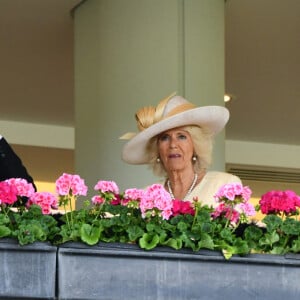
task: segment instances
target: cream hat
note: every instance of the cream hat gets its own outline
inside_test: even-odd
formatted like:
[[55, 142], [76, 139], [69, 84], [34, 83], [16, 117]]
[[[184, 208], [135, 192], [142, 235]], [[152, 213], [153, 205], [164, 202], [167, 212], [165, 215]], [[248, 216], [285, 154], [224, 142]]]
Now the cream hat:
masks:
[[214, 135], [221, 131], [223, 129], [229, 118], [229, 112], [225, 107], [219, 106], [209, 106], [197, 107], [182, 97], [173, 94], [160, 101], [157, 107], [145, 107], [140, 109], [135, 115], [139, 132], [140, 133], [128, 133], [119, 138], [124, 139], [129, 139], [131, 140], [124, 145], [122, 153], [122, 159], [129, 164], [145, 164], [149, 163], [149, 158], [146, 150], [149, 140], [153, 137], [165, 131], [178, 127], [189, 125], [196, 125], [209, 131]]

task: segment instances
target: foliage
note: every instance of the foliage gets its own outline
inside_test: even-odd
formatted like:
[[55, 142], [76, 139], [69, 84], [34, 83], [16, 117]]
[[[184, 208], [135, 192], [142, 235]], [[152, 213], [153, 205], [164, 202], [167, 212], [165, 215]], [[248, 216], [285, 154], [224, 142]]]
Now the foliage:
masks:
[[[143, 190], [132, 188], [121, 193], [116, 183], [112, 181], [98, 181], [94, 188], [97, 194], [90, 199], [86, 200], [83, 208], [66, 210], [80, 197], [87, 195], [87, 187], [79, 176], [64, 173], [56, 182], [56, 196], [46, 192], [34, 192], [32, 185], [21, 179], [13, 179], [0, 182], [0, 238], [9, 237], [18, 239], [20, 246], [38, 241], [47, 241], [53, 244], [57, 245], [70, 241], [82, 242], [92, 246], [100, 242], [137, 243], [142, 249], [149, 250], [159, 246], [170, 247], [177, 250], [187, 248], [197, 251], [204, 249], [221, 251], [227, 260], [233, 255], [246, 255], [253, 252], [276, 254], [283, 254], [289, 252], [300, 253], [300, 223], [297, 218], [300, 204], [300, 197], [292, 191], [271, 191], [262, 196], [258, 208], [266, 215], [262, 222], [262, 226], [249, 222], [249, 218], [255, 214], [255, 210], [249, 201], [251, 194], [250, 188], [237, 183], [227, 184], [221, 187], [215, 196], [216, 202], [216, 208], [203, 206], [199, 200], [195, 198], [191, 203], [177, 199], [173, 201], [162, 185], [154, 184]], [[65, 207], [64, 213], [54, 213], [58, 206]]]

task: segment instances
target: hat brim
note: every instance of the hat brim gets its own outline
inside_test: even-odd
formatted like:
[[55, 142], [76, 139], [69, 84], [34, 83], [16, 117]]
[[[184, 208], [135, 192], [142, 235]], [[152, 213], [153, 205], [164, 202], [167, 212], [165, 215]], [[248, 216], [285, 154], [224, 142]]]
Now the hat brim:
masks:
[[145, 164], [149, 163], [149, 158], [146, 151], [147, 145], [151, 138], [167, 130], [188, 125], [195, 125], [203, 128], [209, 131], [214, 135], [220, 132], [226, 124], [229, 118], [229, 111], [225, 107], [219, 106], [204, 106], [185, 111], [183, 112], [167, 118], [159, 122], [140, 132], [124, 145], [122, 153], [122, 159], [129, 164]]

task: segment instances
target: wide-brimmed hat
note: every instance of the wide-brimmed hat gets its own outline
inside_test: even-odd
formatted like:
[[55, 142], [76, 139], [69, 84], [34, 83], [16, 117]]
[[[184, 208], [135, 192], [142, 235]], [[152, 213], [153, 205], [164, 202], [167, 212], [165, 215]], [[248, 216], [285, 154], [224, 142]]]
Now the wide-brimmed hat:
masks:
[[139, 133], [128, 133], [119, 138], [124, 139], [131, 139], [123, 146], [122, 159], [129, 164], [145, 164], [149, 163], [149, 158], [147, 152], [147, 145], [151, 138], [167, 130], [188, 125], [196, 125], [215, 135], [223, 129], [229, 118], [229, 112], [225, 107], [219, 106], [207, 106], [197, 107], [182, 97], [173, 94], [160, 101], [156, 107], [144, 107], [135, 114]]

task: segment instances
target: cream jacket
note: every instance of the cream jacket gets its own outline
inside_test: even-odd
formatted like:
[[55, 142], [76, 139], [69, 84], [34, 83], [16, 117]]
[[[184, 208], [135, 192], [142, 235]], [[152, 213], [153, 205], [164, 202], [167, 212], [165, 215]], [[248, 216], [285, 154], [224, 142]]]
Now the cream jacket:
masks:
[[198, 197], [198, 199], [203, 205], [207, 205], [215, 207], [217, 204], [215, 200], [214, 196], [222, 185], [229, 183], [234, 183], [238, 182], [241, 183], [240, 178], [234, 175], [228, 173], [222, 172], [212, 171], [208, 171], [201, 181], [193, 190], [189, 196], [187, 197], [186, 201], [193, 201], [194, 197]]

